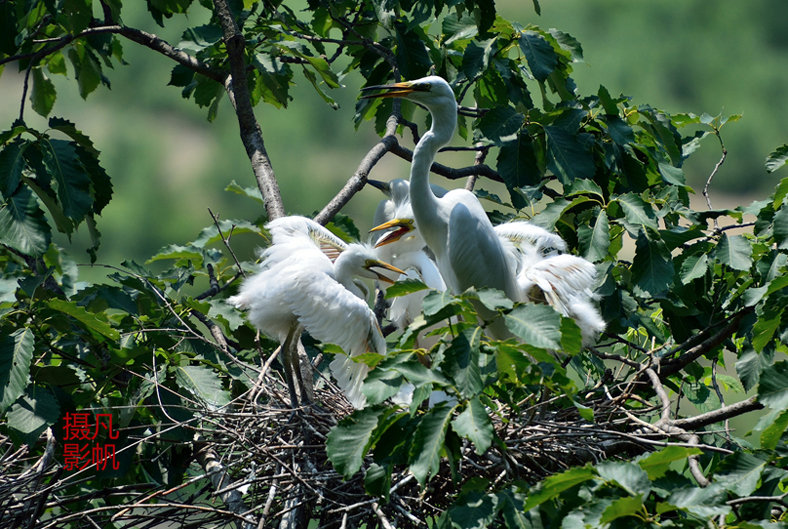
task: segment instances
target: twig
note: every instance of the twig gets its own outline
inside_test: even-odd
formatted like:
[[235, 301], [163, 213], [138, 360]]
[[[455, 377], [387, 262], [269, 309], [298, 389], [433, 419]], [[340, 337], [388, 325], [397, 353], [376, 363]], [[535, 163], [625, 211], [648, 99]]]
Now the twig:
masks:
[[[710, 174], [704, 186], [702, 194], [704, 196], [709, 210], [713, 209], [710, 199], [709, 192], [709, 188], [713, 179], [725, 161], [727, 156], [727, 151], [720, 133], [718, 129], [714, 128], [714, 133], [719, 140], [722, 152], [721, 157]], [[715, 229], [718, 229], [718, 222], [715, 216], [713, 220]]]

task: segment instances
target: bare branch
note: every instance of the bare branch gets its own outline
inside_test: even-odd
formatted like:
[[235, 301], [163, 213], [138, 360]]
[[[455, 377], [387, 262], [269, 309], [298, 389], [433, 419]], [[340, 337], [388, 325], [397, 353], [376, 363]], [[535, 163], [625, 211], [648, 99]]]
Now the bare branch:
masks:
[[239, 125], [241, 138], [252, 166], [258, 186], [265, 201], [265, 205], [269, 220], [284, 216], [285, 211], [280, 192], [271, 163], [265, 148], [261, 130], [253, 111], [252, 103], [248, 88], [244, 55], [245, 41], [236, 24], [226, 0], [215, 0], [214, 5], [215, 13], [221, 24], [230, 65], [231, 76], [224, 83], [234, 105]]
[[763, 405], [757, 401], [756, 395], [750, 398], [727, 406], [689, 418], [679, 419], [673, 421], [675, 425], [690, 430], [696, 429], [756, 410], [762, 409]]

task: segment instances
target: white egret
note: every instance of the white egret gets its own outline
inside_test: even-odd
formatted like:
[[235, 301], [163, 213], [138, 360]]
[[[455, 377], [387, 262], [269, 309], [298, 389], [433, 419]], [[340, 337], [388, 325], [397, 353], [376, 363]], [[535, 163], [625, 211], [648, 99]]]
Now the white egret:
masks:
[[[502, 290], [513, 300], [517, 294], [515, 276], [509, 266], [502, 246], [481, 204], [474, 194], [464, 189], [451, 190], [442, 197], [436, 196], [429, 184], [429, 171], [438, 150], [450, 141], [455, 131], [457, 118], [457, 104], [451, 87], [443, 78], [431, 76], [417, 80], [364, 88], [383, 92], [364, 96], [368, 98], [401, 97], [423, 105], [432, 115], [432, 127], [423, 134], [414, 149], [410, 175], [409, 195], [416, 225], [430, 250], [434, 253], [439, 271], [450, 290], [458, 294], [470, 287], [488, 287]], [[490, 329], [494, 335], [501, 337], [509, 334], [498, 320]], [[486, 319], [495, 315], [481, 308], [480, 315]]]
[[596, 280], [596, 269], [592, 263], [580, 257], [563, 253], [568, 250], [565, 241], [559, 236], [540, 227], [524, 221], [516, 221], [495, 226], [495, 231], [504, 243], [517, 276], [518, 293], [516, 301], [545, 301], [565, 316], [571, 317], [579, 325], [585, 345], [592, 342], [605, 327], [603, 319], [592, 302], [596, 297], [593, 292]]
[[[358, 276], [391, 281], [375, 268], [386, 269], [399, 274], [403, 271], [378, 259], [374, 249], [360, 244], [346, 244], [315, 222], [302, 217], [284, 217], [268, 224], [274, 242], [262, 255], [261, 271], [243, 282], [238, 295], [228, 298], [228, 302], [241, 309], [248, 310], [249, 321], [260, 331], [279, 340], [286, 370], [299, 376], [297, 350], [303, 328], [317, 339], [340, 346], [347, 356], [337, 355], [330, 364], [331, 373], [353, 406], [362, 408], [366, 402], [360, 387], [369, 370], [367, 365], [353, 361], [352, 357], [370, 351], [385, 354], [386, 346], [375, 316], [364, 299], [365, 293], [355, 281]], [[297, 397], [291, 386], [292, 397]], [[333, 261], [328, 255], [336, 255]]]
[[[446, 290], [446, 285], [419, 231], [415, 228], [409, 194], [409, 182], [402, 179], [395, 179], [388, 183], [368, 180], [370, 184], [384, 191], [390, 197], [381, 201], [375, 213], [373, 231], [388, 229], [390, 225], [397, 226], [402, 223], [397, 230], [385, 234], [377, 240], [376, 247], [380, 258], [404, 270], [407, 278], [419, 279], [429, 288], [441, 291]], [[398, 328], [403, 329], [421, 312], [422, 302], [428, 292], [420, 291], [395, 298], [390, 307], [389, 318]], [[437, 196], [443, 196], [448, 191], [434, 184], [432, 188]]]

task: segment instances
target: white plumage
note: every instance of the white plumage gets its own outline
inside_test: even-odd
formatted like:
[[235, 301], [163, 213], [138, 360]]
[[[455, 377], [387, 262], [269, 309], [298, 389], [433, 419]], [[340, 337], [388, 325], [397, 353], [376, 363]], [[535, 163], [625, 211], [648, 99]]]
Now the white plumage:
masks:
[[518, 291], [516, 301], [545, 301], [565, 316], [573, 318], [580, 328], [584, 343], [589, 344], [605, 328], [605, 324], [598, 311], [592, 302], [596, 297], [593, 291], [596, 281], [596, 269], [592, 263], [580, 257], [562, 253], [567, 250], [566, 243], [561, 237], [542, 228], [524, 221], [516, 221], [495, 226], [495, 230], [505, 246], [510, 266], [513, 266], [516, 274]]
[[[385, 268], [398, 273], [402, 271], [380, 261], [372, 248], [359, 244], [346, 244], [320, 225], [304, 217], [284, 217], [273, 221], [267, 226], [272, 235], [273, 244], [263, 252], [260, 271], [243, 282], [238, 294], [227, 300], [236, 307], [247, 310], [250, 322], [262, 332], [288, 344], [288, 337], [299, 336], [302, 328], [321, 341], [337, 344], [348, 356], [337, 355], [330, 364], [331, 371], [350, 402], [356, 407], [363, 407], [365, 400], [360, 386], [369, 371], [368, 365], [353, 361], [352, 357], [369, 351], [385, 354], [386, 345], [374, 314], [363, 298], [365, 293], [354, 279], [358, 277], [380, 278], [381, 274], [372, 269], [376, 267]], [[293, 352], [284, 351], [285, 358]]]

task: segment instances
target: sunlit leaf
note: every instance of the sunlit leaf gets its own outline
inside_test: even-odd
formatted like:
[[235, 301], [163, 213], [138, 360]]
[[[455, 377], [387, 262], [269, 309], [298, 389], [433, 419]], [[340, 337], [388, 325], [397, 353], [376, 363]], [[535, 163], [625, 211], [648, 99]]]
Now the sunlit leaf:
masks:
[[456, 433], [462, 437], [469, 439], [474, 445], [476, 453], [481, 456], [491, 445], [494, 435], [494, 431], [493, 426], [486, 409], [477, 396], [471, 399], [464, 411], [457, 416], [452, 422], [452, 427]]
[[784, 144], [768, 155], [765, 162], [766, 170], [769, 172], [773, 172], [788, 164], [788, 144]]
[[575, 467], [561, 473], [552, 475], [541, 482], [535, 489], [530, 491], [526, 499], [523, 509], [526, 512], [543, 503], [556, 497], [563, 492], [573, 487], [596, 477], [595, 471], [589, 466]]
[[537, 304], [523, 304], [515, 308], [505, 316], [505, 322], [508, 329], [527, 343], [536, 347], [551, 349], [559, 349], [561, 345], [561, 333], [560, 329], [561, 317], [549, 306]]
[[190, 392], [212, 408], [217, 408], [226, 405], [230, 400], [230, 392], [223, 388], [222, 381], [214, 370], [206, 366], [196, 365], [187, 365], [185, 366], [179, 366], [175, 368], [176, 379], [179, 385]]
[[362, 460], [373, 431], [377, 427], [379, 418], [383, 410], [372, 408], [367, 408], [355, 412], [342, 420], [330, 430], [326, 440], [326, 455], [336, 470], [346, 479], [351, 478], [361, 467]]
[[440, 404], [427, 412], [421, 420], [416, 430], [410, 454], [411, 463], [409, 468], [419, 483], [423, 484], [439, 470], [441, 454], [444, 448], [444, 440], [454, 407], [444, 404]]
[[119, 340], [120, 336], [117, 330], [112, 327], [106, 320], [99, 316], [99, 313], [94, 313], [89, 311], [73, 302], [60, 299], [52, 299], [47, 301], [47, 305], [52, 309], [68, 315], [80, 322], [86, 328], [112, 340]]
[[774, 409], [783, 409], [788, 408], [788, 361], [783, 360], [775, 364], [761, 374], [758, 389], [758, 400], [765, 405]]
[[650, 454], [638, 460], [637, 463], [642, 469], [646, 471], [649, 479], [654, 480], [663, 476], [675, 461], [686, 460], [689, 456], [700, 454], [701, 450], [695, 447], [669, 446]]

